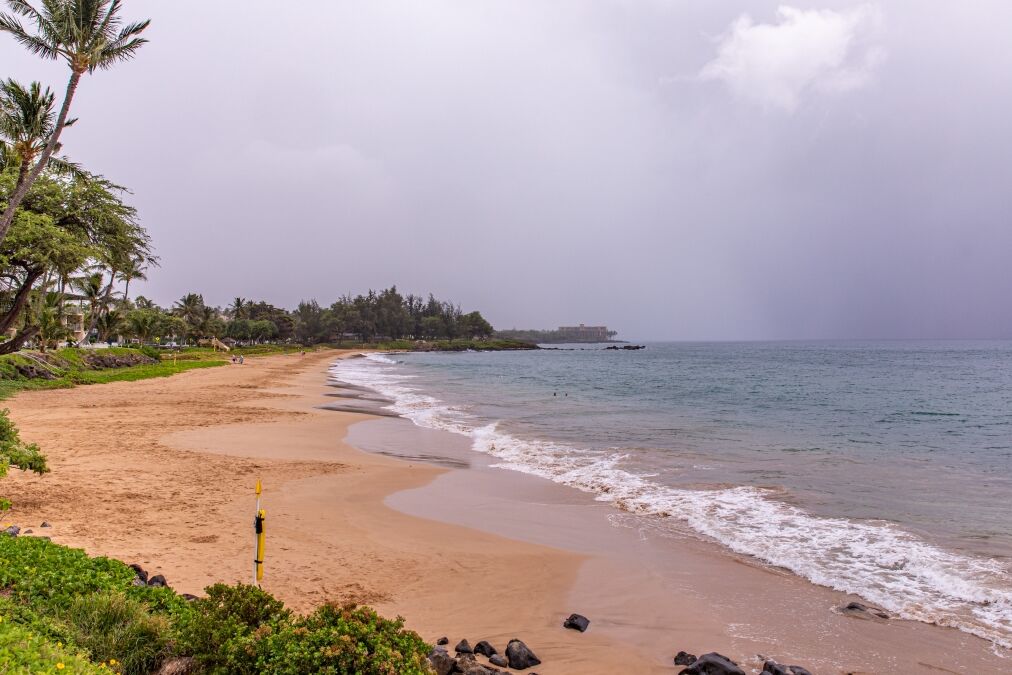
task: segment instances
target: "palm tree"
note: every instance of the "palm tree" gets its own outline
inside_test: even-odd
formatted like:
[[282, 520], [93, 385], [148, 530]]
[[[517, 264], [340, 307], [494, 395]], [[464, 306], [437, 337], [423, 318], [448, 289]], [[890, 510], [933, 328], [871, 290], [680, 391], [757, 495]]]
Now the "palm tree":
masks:
[[70, 338], [70, 332], [61, 319], [63, 299], [59, 293], [47, 292], [39, 309], [36, 319], [39, 330], [38, 332], [40, 349], [44, 354], [49, 346], [56, 347], [60, 341]]
[[203, 317], [204, 303], [202, 295], [195, 293], [188, 293], [174, 304], [174, 312], [189, 323], [197, 323]]
[[[123, 25], [119, 15], [121, 0], [42, 0], [41, 9], [37, 9], [27, 0], [5, 0], [13, 13], [0, 13], [0, 31], [8, 32], [32, 53], [51, 60], [63, 58], [72, 70], [61, 108], [36, 162], [27, 173], [24, 180], [16, 186], [0, 219], [0, 242], [4, 238], [12, 222], [17, 208], [56, 150], [63, 130], [67, 126], [70, 107], [82, 75], [111, 67], [118, 62], [130, 59], [147, 40], [138, 36], [149, 26], [149, 20]], [[35, 26], [31, 31], [20, 22], [19, 15]]]
[[188, 293], [175, 303], [173, 313], [183, 320], [187, 328], [187, 335], [193, 335], [202, 336], [209, 318], [210, 313], [204, 302], [202, 295], [194, 293]]
[[232, 319], [239, 319], [244, 318], [244, 314], [246, 313], [247, 301], [241, 297], [235, 297], [227, 311], [231, 316]]
[[139, 309], [155, 309], [156, 305], [152, 300], [144, 296], [137, 296], [135, 302], [135, 306]]
[[123, 326], [124, 318], [121, 312], [114, 309], [110, 309], [103, 314], [99, 319], [97, 323], [99, 331], [99, 341], [110, 342], [110, 338], [117, 334]]
[[124, 264], [124, 268], [118, 272], [119, 279], [125, 282], [125, 287], [123, 297], [124, 304], [128, 300], [129, 294], [129, 287], [131, 280], [137, 279], [142, 281], [147, 279], [145, 272], [146, 272], [149, 266], [144, 263], [149, 262], [144, 258], [139, 256], [129, 258]]
[[148, 309], [139, 309], [131, 312], [127, 315], [126, 320], [127, 329], [129, 334], [137, 338], [143, 343], [149, 342], [151, 338], [157, 331], [161, 322], [161, 319], [158, 312]]
[[81, 341], [83, 343], [87, 341], [95, 327], [101, 314], [105, 298], [104, 275], [100, 272], [95, 272], [83, 277], [71, 280], [72, 286], [79, 291], [89, 306], [88, 321], [89, 327]]
[[[26, 182], [29, 170], [44, 151], [54, 127], [54, 95], [48, 87], [43, 89], [41, 83], [33, 82], [26, 87], [12, 79], [0, 81], [0, 143], [3, 147], [3, 156], [0, 160], [0, 168], [17, 164], [19, 170], [15, 190]], [[51, 156], [48, 163], [50, 168], [80, 174], [84, 173], [75, 165], [64, 159]], [[71, 126], [76, 120], [68, 120], [64, 126]], [[56, 150], [60, 147], [57, 143]]]

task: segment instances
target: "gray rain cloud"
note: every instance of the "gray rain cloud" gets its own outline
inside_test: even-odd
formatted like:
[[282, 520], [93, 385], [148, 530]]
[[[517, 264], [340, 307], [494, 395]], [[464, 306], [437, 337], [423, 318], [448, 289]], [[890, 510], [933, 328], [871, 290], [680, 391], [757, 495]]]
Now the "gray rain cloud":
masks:
[[[154, 20], [137, 60], [84, 79], [74, 114], [81, 119], [63, 138], [69, 156], [130, 188], [164, 264], [138, 290], [165, 305], [191, 290], [220, 305], [239, 294], [291, 307], [305, 297], [328, 303], [341, 294], [396, 284], [404, 292], [432, 292], [483, 312], [498, 327], [549, 327], [576, 322], [607, 323], [629, 339], [748, 339], [890, 337], [1012, 337], [1012, 141], [1008, 122], [1012, 117], [1012, 4], [1004, 0], [840, 2], [690, 2], [683, 0], [340, 2], [127, 1], [125, 15]], [[0, 41], [0, 74], [63, 86], [64, 66], [39, 62], [4, 36]]]

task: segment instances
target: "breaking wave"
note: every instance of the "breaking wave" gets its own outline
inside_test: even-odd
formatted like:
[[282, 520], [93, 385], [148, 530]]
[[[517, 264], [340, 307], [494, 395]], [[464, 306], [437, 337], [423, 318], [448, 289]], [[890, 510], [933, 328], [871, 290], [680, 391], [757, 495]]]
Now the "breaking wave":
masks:
[[423, 427], [444, 430], [471, 437], [473, 449], [499, 459], [494, 466], [531, 474], [593, 494], [595, 498], [631, 513], [675, 519], [732, 550], [786, 569], [817, 584], [860, 596], [904, 618], [947, 625], [982, 637], [1006, 648], [1012, 648], [1012, 591], [1009, 566], [998, 561], [964, 555], [942, 549], [889, 523], [817, 516], [776, 499], [774, 491], [748, 486], [713, 489], [684, 489], [661, 484], [650, 475], [623, 468], [627, 455], [620, 450], [591, 450], [542, 439], [519, 438], [502, 429], [500, 423], [483, 423], [462, 407], [452, 406], [423, 392], [413, 376], [401, 369], [395, 359], [377, 353], [363, 359], [343, 360], [334, 366], [334, 373], [340, 380], [377, 390], [395, 402], [387, 407]]

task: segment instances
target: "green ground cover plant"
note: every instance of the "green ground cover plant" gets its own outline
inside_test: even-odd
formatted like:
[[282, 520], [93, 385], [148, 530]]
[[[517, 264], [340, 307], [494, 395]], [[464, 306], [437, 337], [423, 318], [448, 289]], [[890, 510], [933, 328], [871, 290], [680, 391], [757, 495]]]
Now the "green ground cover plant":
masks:
[[426, 656], [431, 649], [416, 633], [404, 629], [402, 619], [386, 620], [368, 607], [325, 605], [305, 617], [293, 613], [271, 595], [254, 586], [217, 584], [206, 589], [207, 596], [189, 603], [171, 589], [135, 585], [135, 572], [119, 560], [87, 556], [83, 551], [54, 544], [42, 538], [0, 536], [0, 672], [56, 673], [60, 671], [78, 673], [113, 672], [135, 674], [154, 673], [167, 659], [193, 657], [198, 672], [216, 674], [235, 673], [409, 675], [429, 673]]
[[33, 674], [70, 673], [87, 675], [108, 674], [109, 670], [101, 667], [88, 660], [87, 656], [76, 650], [61, 646], [4, 617], [0, 607], [0, 672]]

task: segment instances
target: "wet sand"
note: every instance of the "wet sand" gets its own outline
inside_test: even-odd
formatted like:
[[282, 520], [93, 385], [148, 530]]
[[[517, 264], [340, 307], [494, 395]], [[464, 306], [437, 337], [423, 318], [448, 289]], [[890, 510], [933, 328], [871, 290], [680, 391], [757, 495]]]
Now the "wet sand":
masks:
[[[833, 611], [851, 598], [736, 556], [696, 537], [659, 536], [647, 520], [618, 512], [580, 493], [536, 478], [492, 468], [484, 457], [470, 451], [464, 438], [369, 414], [380, 402], [367, 390], [334, 387], [326, 372], [335, 352], [250, 359], [243, 365], [193, 371], [169, 378], [21, 394], [8, 404], [24, 438], [44, 446], [54, 472], [42, 478], [20, 475], [5, 480], [5, 490], [18, 508], [4, 520], [30, 526], [50, 520], [55, 541], [140, 564], [165, 575], [177, 591], [196, 593], [213, 581], [248, 581], [251, 573], [252, 484], [258, 476], [264, 479], [268, 529], [265, 588], [302, 611], [326, 600], [367, 602], [387, 615], [400, 614], [426, 638], [488, 640], [501, 649], [512, 636], [525, 640], [544, 661], [538, 673], [671, 673], [673, 653], [719, 651], [759, 672], [759, 654], [808, 667], [813, 673], [997, 673], [1012, 670], [1012, 661], [995, 654], [987, 642], [958, 631], [905, 621], [861, 620]], [[592, 628], [583, 634], [561, 629], [561, 620], [573, 610], [590, 616]]]

